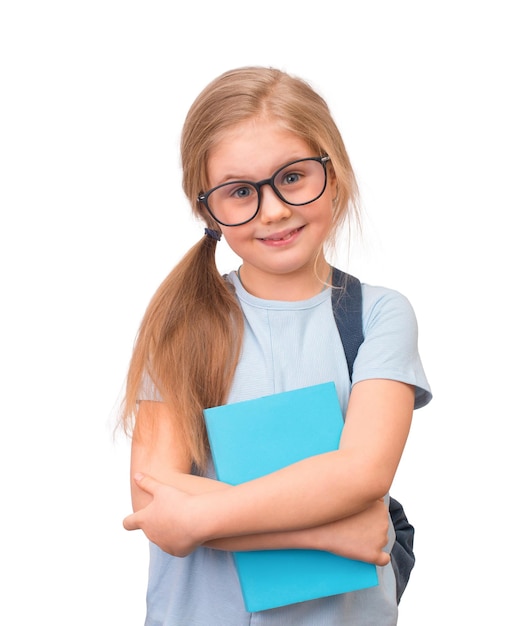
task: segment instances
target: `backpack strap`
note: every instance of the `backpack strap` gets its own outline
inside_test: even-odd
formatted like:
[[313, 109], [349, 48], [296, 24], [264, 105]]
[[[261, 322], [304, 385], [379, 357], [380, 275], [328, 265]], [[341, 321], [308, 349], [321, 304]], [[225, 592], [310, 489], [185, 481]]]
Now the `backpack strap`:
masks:
[[[336, 268], [332, 268], [332, 305], [334, 316], [344, 349], [350, 378], [352, 382], [354, 361], [360, 346], [364, 339], [362, 325], [362, 292], [360, 280]], [[398, 501], [390, 497], [389, 502], [389, 510], [396, 534], [396, 539], [391, 551], [391, 561], [396, 580], [396, 594], [398, 605], [405, 589], [415, 562], [415, 558], [413, 550], [414, 528], [408, 521], [402, 506]]]
[[334, 267], [332, 271], [332, 308], [345, 353], [350, 378], [352, 382], [353, 364], [360, 346], [364, 339], [362, 328], [362, 293], [360, 280]]

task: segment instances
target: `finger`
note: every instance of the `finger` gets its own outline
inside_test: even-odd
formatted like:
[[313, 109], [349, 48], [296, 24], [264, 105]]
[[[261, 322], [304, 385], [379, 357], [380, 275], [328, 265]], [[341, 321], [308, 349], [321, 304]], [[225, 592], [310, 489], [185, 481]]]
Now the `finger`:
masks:
[[148, 475], [141, 473], [136, 473], [134, 476], [135, 483], [144, 491], [152, 495], [153, 495], [155, 488], [159, 483], [155, 479]]
[[123, 521], [123, 525], [126, 530], [130, 531], [137, 530], [141, 528], [138, 513], [133, 513], [125, 518]]

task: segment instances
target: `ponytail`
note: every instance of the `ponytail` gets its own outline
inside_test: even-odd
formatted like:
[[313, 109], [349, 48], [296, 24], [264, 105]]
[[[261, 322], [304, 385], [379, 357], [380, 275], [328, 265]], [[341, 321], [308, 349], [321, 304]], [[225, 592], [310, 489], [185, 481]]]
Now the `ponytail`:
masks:
[[122, 416], [125, 428], [129, 432], [140, 400], [144, 382], [149, 378], [162, 398], [170, 407], [175, 426], [194, 464], [200, 469], [204, 469], [209, 451], [209, 446], [202, 412], [204, 408], [221, 405], [226, 402], [240, 352], [243, 325], [242, 312], [229, 285], [218, 272], [215, 261], [216, 239], [206, 235], [191, 248], [158, 288], [147, 309], [138, 332], [129, 369]]

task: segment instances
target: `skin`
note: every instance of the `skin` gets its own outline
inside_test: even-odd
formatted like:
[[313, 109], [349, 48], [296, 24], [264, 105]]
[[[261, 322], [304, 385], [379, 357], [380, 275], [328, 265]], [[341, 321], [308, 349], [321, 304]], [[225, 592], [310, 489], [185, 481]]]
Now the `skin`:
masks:
[[[390, 559], [383, 549], [387, 542], [388, 511], [382, 499], [390, 488], [408, 436], [414, 404], [414, 388], [392, 380], [374, 379], [360, 382], [353, 386], [339, 450], [307, 459], [269, 475], [234, 487], [212, 480], [190, 475], [190, 461], [180, 444], [165, 404], [155, 402], [142, 402], [138, 411], [136, 431], [142, 436], [133, 438], [131, 464], [133, 513], [124, 520], [126, 530], [142, 529], [149, 539], [172, 555], [185, 556], [201, 545], [228, 550], [283, 548], [317, 548], [384, 566]], [[315, 203], [301, 207], [293, 207], [282, 202], [268, 186], [264, 186], [260, 212], [250, 223], [237, 227], [223, 227], [223, 234], [231, 248], [243, 259], [242, 280], [246, 289], [258, 297], [276, 300], [301, 300], [315, 295], [322, 287], [318, 277], [328, 276], [329, 266], [321, 250], [332, 225], [332, 203], [338, 182], [330, 175], [326, 191]], [[278, 167], [292, 160], [314, 155], [303, 140], [268, 120], [255, 120], [234, 128], [217, 144], [207, 161], [210, 187], [234, 179], [260, 180], [271, 176]]]

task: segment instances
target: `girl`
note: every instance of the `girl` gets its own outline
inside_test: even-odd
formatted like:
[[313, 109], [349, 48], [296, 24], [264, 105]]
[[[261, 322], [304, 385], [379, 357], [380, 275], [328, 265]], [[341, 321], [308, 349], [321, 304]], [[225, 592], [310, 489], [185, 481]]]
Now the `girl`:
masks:
[[[183, 186], [196, 215], [206, 223], [205, 235], [170, 273], [151, 301], [139, 331], [130, 366], [123, 417], [125, 426], [133, 429], [131, 468], [133, 513], [123, 521], [127, 530], [142, 529], [151, 542], [146, 626], [338, 625], [389, 625], [397, 623], [396, 579], [389, 555], [395, 536], [385, 502], [408, 435], [413, 411], [432, 397], [418, 354], [416, 321], [410, 304], [397, 292], [363, 284], [363, 338], [350, 379], [331, 304], [332, 269], [324, 253], [346, 218], [357, 213], [358, 191], [345, 146], [324, 100], [305, 82], [276, 69], [253, 67], [226, 72], [206, 87], [190, 108], [182, 133]], [[203, 409], [325, 382], [334, 380], [346, 419], [339, 450], [307, 459], [259, 479], [233, 487], [216, 481], [203, 418]], [[230, 551], [261, 550], [274, 548], [316, 548], [377, 564], [380, 584], [376, 587], [254, 613], [246, 613]], [[243, 263], [225, 278], [218, 273], [213, 255], [221, 234]]]

